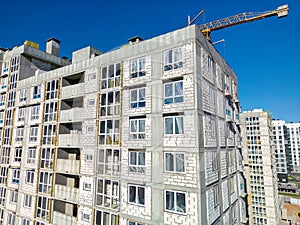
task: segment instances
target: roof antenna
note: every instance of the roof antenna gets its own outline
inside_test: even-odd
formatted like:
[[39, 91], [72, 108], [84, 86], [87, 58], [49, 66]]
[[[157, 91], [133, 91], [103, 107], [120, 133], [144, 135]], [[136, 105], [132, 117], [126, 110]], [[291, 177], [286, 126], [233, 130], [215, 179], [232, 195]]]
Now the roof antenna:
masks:
[[191, 22], [190, 17], [190, 15], [188, 15], [188, 26], [192, 25], [204, 11], [204, 9], [202, 9]]

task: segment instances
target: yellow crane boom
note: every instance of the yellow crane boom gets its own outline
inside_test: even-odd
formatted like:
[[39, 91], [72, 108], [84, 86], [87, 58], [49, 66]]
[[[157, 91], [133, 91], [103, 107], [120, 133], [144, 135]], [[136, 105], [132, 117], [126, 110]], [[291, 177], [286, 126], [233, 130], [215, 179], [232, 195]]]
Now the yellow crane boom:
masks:
[[286, 4], [287, 5], [280, 6], [275, 10], [268, 11], [262, 12], [249, 12], [243, 13], [225, 18], [199, 25], [201, 32], [205, 35], [208, 40], [210, 40], [210, 33], [213, 31], [217, 30], [231, 26], [237, 25], [242, 23], [246, 23], [258, 20], [277, 15], [278, 17], [279, 18], [284, 17], [288, 15], [288, 5]]

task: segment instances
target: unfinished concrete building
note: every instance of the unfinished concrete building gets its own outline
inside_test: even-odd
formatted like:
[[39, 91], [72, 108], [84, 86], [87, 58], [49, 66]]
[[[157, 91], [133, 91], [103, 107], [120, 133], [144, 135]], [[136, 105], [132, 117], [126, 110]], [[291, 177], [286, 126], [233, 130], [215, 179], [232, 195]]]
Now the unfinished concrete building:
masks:
[[254, 109], [256, 110], [243, 112], [240, 116], [242, 131], [242, 145], [244, 160], [248, 199], [249, 219], [249, 224], [279, 224], [279, 216], [278, 209], [279, 211], [277, 184], [277, 178], [275, 158], [275, 151], [273, 139], [272, 119], [268, 112], [264, 112], [260, 109]]
[[[130, 40], [130, 44], [110, 52], [102, 53], [90, 47], [73, 52], [72, 65], [58, 58], [59, 43], [55, 38], [48, 41], [53, 44], [46, 49], [55, 55], [50, 55], [25, 45], [2, 54], [0, 109], [1, 152], [0, 197], [0, 224], [45, 225], [69, 225], [73, 224], [92, 225], [129, 225], [236, 224], [247, 223], [239, 122], [239, 103], [237, 89], [237, 77], [231, 69], [197, 27], [194, 25], [143, 41], [137, 37]], [[48, 72], [40, 70], [41, 65], [47, 68]]]

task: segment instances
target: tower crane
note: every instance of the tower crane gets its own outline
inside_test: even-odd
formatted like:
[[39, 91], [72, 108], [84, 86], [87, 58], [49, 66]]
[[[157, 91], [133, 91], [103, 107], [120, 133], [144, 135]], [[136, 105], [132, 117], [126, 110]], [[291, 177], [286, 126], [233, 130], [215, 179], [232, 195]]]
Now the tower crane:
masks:
[[[262, 12], [247, 12], [239, 14], [225, 18], [199, 25], [201, 32], [205, 35], [208, 40], [210, 40], [210, 33], [213, 31], [240, 24], [245, 23], [246, 23], [258, 20], [277, 15], [279, 19], [288, 15], [288, 5], [286, 4], [287, 5], [280, 6], [275, 10], [268, 11]], [[189, 25], [191, 24], [190, 22]]]

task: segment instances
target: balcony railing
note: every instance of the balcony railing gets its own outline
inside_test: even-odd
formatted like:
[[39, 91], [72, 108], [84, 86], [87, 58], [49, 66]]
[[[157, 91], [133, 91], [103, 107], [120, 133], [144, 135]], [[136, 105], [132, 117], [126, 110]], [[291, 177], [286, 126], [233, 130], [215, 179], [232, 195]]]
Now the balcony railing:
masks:
[[76, 147], [80, 147], [81, 145], [81, 133], [72, 133], [70, 134], [60, 134], [59, 136], [58, 145], [62, 147], [72, 147], [70, 146]]
[[78, 188], [70, 187], [62, 185], [60, 185], [56, 184], [54, 188], [54, 194], [55, 198], [57, 198], [61, 200], [72, 202], [75, 202], [75, 204], [78, 200]]
[[83, 108], [75, 108], [67, 110], [62, 110], [60, 114], [60, 120], [61, 122], [66, 121], [81, 121], [82, 119]]
[[79, 84], [67, 86], [62, 88], [62, 99], [71, 98], [81, 96], [83, 96], [84, 92], [84, 83], [81, 83]]
[[79, 160], [61, 159], [57, 159], [56, 168], [57, 172], [67, 173], [74, 174], [79, 174]]
[[68, 225], [77, 224], [76, 217], [71, 216], [55, 211], [53, 213], [53, 225]]

